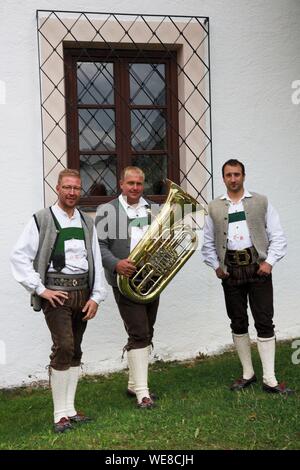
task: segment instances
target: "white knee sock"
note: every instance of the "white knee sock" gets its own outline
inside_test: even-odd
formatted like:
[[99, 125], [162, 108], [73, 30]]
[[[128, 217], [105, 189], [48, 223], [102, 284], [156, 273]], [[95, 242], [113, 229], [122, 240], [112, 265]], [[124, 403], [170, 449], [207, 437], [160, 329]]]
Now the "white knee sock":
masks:
[[75, 402], [75, 397], [79, 376], [80, 366], [75, 366], [77, 367], [72, 367], [68, 370], [69, 374], [68, 386], [67, 389], [67, 416], [72, 417], [70, 416], [75, 416], [77, 413], [74, 402]]
[[136, 394], [139, 404], [145, 396], [149, 398], [148, 379], [148, 373], [149, 351], [149, 345], [145, 348], [139, 349], [132, 349], [127, 352], [127, 359], [131, 377], [134, 384], [134, 390]]
[[251, 345], [249, 335], [248, 333], [240, 335], [232, 333], [233, 341], [235, 346], [241, 363], [243, 368], [243, 378], [247, 380], [254, 376], [254, 372], [252, 363], [251, 352]]
[[275, 376], [275, 335], [271, 338], [261, 338], [257, 337], [257, 345], [262, 365], [263, 371], [263, 382], [267, 385], [271, 387], [278, 385], [278, 382]]
[[69, 370], [64, 370], [62, 371], [51, 368], [51, 372], [50, 379], [54, 409], [54, 421], [55, 423], [59, 422], [62, 417], [67, 417], [67, 391], [69, 375]]
[[[129, 366], [129, 370], [128, 383], [127, 388], [132, 391], [135, 392], [135, 385], [134, 380], [132, 374], [132, 370]], [[148, 350], [148, 358], [150, 354], [150, 346], [147, 346]]]
[[128, 384], [127, 388], [132, 391], [135, 392], [135, 386], [134, 381], [132, 375], [132, 371], [130, 367], [129, 369]]

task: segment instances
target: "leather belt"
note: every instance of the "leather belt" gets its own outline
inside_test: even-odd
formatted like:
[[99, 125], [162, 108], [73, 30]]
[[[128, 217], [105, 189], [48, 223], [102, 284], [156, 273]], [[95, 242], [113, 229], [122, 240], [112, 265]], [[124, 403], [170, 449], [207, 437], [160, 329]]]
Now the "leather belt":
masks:
[[63, 290], [65, 291], [80, 290], [88, 288], [88, 273], [80, 274], [73, 274], [75, 275], [52, 273], [47, 273], [45, 286], [52, 290]]
[[250, 264], [252, 264], [256, 262], [258, 258], [258, 255], [256, 249], [252, 246], [253, 247], [246, 248], [242, 250], [227, 250], [226, 253], [225, 260], [225, 264], [229, 266], [246, 266]]

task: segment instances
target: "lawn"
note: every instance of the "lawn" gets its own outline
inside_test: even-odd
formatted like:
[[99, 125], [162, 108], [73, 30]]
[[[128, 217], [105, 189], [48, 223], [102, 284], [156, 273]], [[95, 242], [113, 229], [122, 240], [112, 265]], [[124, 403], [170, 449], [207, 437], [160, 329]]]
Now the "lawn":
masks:
[[[155, 409], [138, 409], [135, 405], [135, 400], [126, 396], [127, 371], [104, 376], [86, 376], [80, 380], [77, 396], [78, 408], [94, 418], [91, 423], [77, 426], [70, 432], [58, 435], [52, 432], [52, 401], [49, 389], [28, 387], [0, 391], [0, 450], [40, 449], [101, 450], [209, 450], [300, 449], [300, 392], [288, 397], [267, 394], [261, 390], [261, 368], [255, 345], [253, 355], [256, 373], [259, 379], [258, 383], [241, 392], [231, 392], [228, 387], [232, 381], [240, 375], [240, 367], [235, 353], [230, 351], [218, 356], [210, 357], [202, 356], [187, 362], [157, 362], [150, 366], [150, 388], [160, 396]], [[287, 382], [290, 387], [297, 389], [300, 366], [292, 363], [291, 358], [293, 351], [289, 341], [277, 345], [276, 367], [278, 378]]]

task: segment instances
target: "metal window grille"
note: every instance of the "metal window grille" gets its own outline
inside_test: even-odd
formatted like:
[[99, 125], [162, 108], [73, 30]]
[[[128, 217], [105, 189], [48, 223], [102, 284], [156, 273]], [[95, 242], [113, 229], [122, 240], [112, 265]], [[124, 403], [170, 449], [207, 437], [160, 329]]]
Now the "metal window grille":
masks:
[[[37, 10], [37, 16], [41, 103], [45, 205], [53, 203], [56, 199], [55, 189], [58, 173], [67, 166], [67, 136], [66, 113], [65, 70], [63, 47], [69, 42], [76, 43], [84, 55], [92, 48], [104, 47], [114, 55], [117, 48], [130, 48], [136, 52], [135, 57], [142, 59], [148, 50], [160, 50], [169, 58], [177, 50], [178, 112], [179, 127], [176, 131], [179, 144], [179, 175], [180, 185], [201, 202], [206, 203], [213, 196], [212, 169], [211, 95], [210, 85], [209, 26], [208, 17], [157, 15], [151, 15]], [[136, 129], [149, 119], [146, 112], [143, 116], [136, 112]], [[154, 134], [149, 132], [149, 139], [159, 142], [160, 128]], [[85, 93], [99, 93], [99, 90], [89, 88], [82, 91], [81, 99]], [[142, 92], [151, 97], [151, 91], [145, 82]], [[142, 146], [137, 137], [137, 132], [134, 137], [137, 148]], [[101, 98], [109, 102], [111, 89], [106, 96]], [[137, 93], [142, 91], [137, 86]]]

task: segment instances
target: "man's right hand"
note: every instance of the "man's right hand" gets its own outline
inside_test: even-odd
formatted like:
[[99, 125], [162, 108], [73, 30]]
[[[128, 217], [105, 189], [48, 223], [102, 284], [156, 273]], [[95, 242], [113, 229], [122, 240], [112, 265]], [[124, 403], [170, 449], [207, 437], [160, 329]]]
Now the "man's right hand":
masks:
[[221, 279], [225, 279], [229, 277], [229, 273], [225, 273], [222, 269], [221, 267], [218, 267], [215, 271], [218, 278]]
[[125, 276], [126, 277], [130, 277], [136, 270], [136, 268], [132, 261], [128, 259], [123, 259], [118, 262], [115, 269], [116, 269], [117, 273]]
[[57, 290], [51, 290], [46, 288], [39, 296], [49, 301], [52, 306], [53, 307], [57, 307], [57, 304], [62, 305], [63, 305], [66, 299], [68, 299], [68, 294], [65, 292]]

